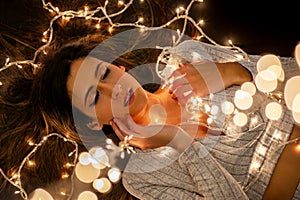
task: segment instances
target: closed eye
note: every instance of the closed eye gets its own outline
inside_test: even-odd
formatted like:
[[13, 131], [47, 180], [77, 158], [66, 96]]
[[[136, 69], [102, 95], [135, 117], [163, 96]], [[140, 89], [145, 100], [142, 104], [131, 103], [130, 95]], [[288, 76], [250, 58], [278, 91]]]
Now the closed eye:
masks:
[[99, 98], [100, 94], [101, 93], [97, 90], [96, 90], [94, 99], [93, 100], [91, 104], [90, 103], [90, 107], [95, 105], [97, 102]]
[[102, 80], [103, 80], [107, 77], [110, 72], [110, 69], [106, 67], [105, 73], [103, 75]]

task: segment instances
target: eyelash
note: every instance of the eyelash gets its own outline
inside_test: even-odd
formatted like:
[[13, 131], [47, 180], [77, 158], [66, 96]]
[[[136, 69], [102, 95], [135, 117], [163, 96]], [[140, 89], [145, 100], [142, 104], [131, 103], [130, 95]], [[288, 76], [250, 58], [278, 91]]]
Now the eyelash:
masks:
[[[96, 92], [94, 100], [92, 104], [90, 105], [92, 106], [96, 104], [99, 98], [100, 94], [100, 93], [97, 89]], [[107, 67], [106, 70], [102, 78], [103, 81], [105, 78], [106, 78], [110, 71]]]

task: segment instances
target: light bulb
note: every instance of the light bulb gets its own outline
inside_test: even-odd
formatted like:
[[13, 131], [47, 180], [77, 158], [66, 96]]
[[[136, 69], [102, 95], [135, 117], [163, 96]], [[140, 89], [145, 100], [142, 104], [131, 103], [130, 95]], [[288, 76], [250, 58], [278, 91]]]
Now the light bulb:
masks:
[[242, 90], [249, 93], [249, 94], [253, 96], [256, 92], [256, 89], [255, 85], [251, 82], [246, 82], [241, 85], [241, 90]]
[[253, 99], [251, 95], [249, 93], [242, 90], [237, 90], [235, 94], [234, 101], [235, 104], [237, 108], [242, 109], [240, 110], [245, 110], [249, 109], [252, 105], [253, 103]]
[[231, 102], [227, 101], [226, 101], [222, 103], [221, 108], [222, 112], [227, 115], [228, 115], [232, 114], [234, 110], [234, 106]]
[[300, 42], [295, 48], [295, 58], [298, 65], [300, 68]]
[[260, 72], [267, 69], [269, 67], [273, 65], [277, 65], [281, 67], [281, 65], [282, 67], [281, 62], [277, 55], [272, 54], [268, 54], [263, 56], [257, 61], [256, 65], [258, 73], [259, 72]]
[[41, 188], [38, 188], [34, 190], [30, 199], [31, 200], [54, 200], [52, 196], [45, 190]]
[[115, 183], [119, 181], [121, 177], [121, 172], [119, 168], [112, 168], [108, 170], [108, 177], [111, 182]]
[[97, 195], [94, 193], [90, 191], [85, 191], [81, 193], [80, 193], [78, 197], [78, 200], [98, 200]]
[[274, 91], [277, 87], [278, 81], [275, 73], [269, 70], [262, 70], [264, 71], [260, 71], [255, 78], [255, 82], [257, 89], [261, 91], [262, 92], [266, 93]]
[[265, 113], [268, 119], [273, 120], [277, 120], [281, 117], [282, 113], [282, 107], [279, 103], [275, 102], [270, 102], [272, 103], [267, 104], [265, 111]]
[[106, 178], [102, 177], [104, 178], [97, 179], [93, 181], [93, 188], [102, 193], [106, 193], [110, 191], [112, 187], [112, 183]]
[[83, 152], [81, 153], [80, 153], [79, 157], [79, 161], [82, 165], [86, 165], [90, 164], [91, 156], [88, 152]]
[[99, 177], [100, 173], [100, 170], [95, 168], [92, 164], [87, 165], [83, 165], [79, 162], [78, 162], [75, 167], [75, 173], [77, 177], [81, 182], [86, 183], [92, 183], [95, 179]]
[[245, 126], [248, 121], [247, 115], [245, 113], [239, 112], [233, 117], [234, 124], [240, 127]]
[[284, 90], [284, 96], [285, 102], [288, 108], [288, 109], [292, 110], [292, 107], [293, 101], [296, 95], [300, 93], [300, 86], [299, 88], [300, 82], [300, 76], [295, 76], [291, 78], [286, 82]]
[[277, 65], [272, 65], [268, 67], [267, 70], [269, 70], [275, 73], [278, 80], [283, 81], [284, 81], [284, 72], [281, 66]]

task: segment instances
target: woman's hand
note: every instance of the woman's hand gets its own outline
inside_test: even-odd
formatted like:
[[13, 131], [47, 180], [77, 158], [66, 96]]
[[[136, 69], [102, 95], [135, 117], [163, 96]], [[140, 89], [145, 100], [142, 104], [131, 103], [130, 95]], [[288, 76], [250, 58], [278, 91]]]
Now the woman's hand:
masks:
[[242, 66], [238, 63], [234, 62], [222, 63], [215, 63], [207, 61], [201, 61], [196, 63], [181, 65], [170, 77], [170, 79], [174, 79], [173, 83], [169, 87], [172, 97], [178, 99], [180, 103], [185, 103], [192, 95], [195, 96], [201, 97], [209, 95], [211, 93], [215, 93], [220, 91], [232, 85], [239, 85], [247, 81], [251, 81], [252, 79], [251, 74]]
[[184, 151], [193, 141], [193, 138], [189, 134], [179, 127], [174, 125], [169, 125], [155, 124], [146, 126], [142, 126], [137, 124], [132, 120], [130, 116], [128, 116], [127, 120], [124, 124], [120, 119], [115, 118], [111, 123], [112, 127], [119, 139], [123, 141], [126, 136], [133, 135], [133, 138], [129, 142], [130, 145], [138, 147], [142, 149], [147, 149], [160, 147], [165, 146], [170, 146], [176, 149], [180, 152]]

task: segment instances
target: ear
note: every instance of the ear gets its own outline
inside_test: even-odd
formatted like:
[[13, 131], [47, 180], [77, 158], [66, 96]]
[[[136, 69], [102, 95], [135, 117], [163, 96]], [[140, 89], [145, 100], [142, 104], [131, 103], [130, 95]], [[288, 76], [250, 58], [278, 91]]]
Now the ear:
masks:
[[91, 121], [93, 122], [89, 122], [85, 125], [91, 130], [97, 131], [102, 129], [103, 127], [104, 126], [100, 124], [96, 121]]
[[119, 66], [121, 70], [122, 69], [124, 71], [127, 69], [123, 66]]

